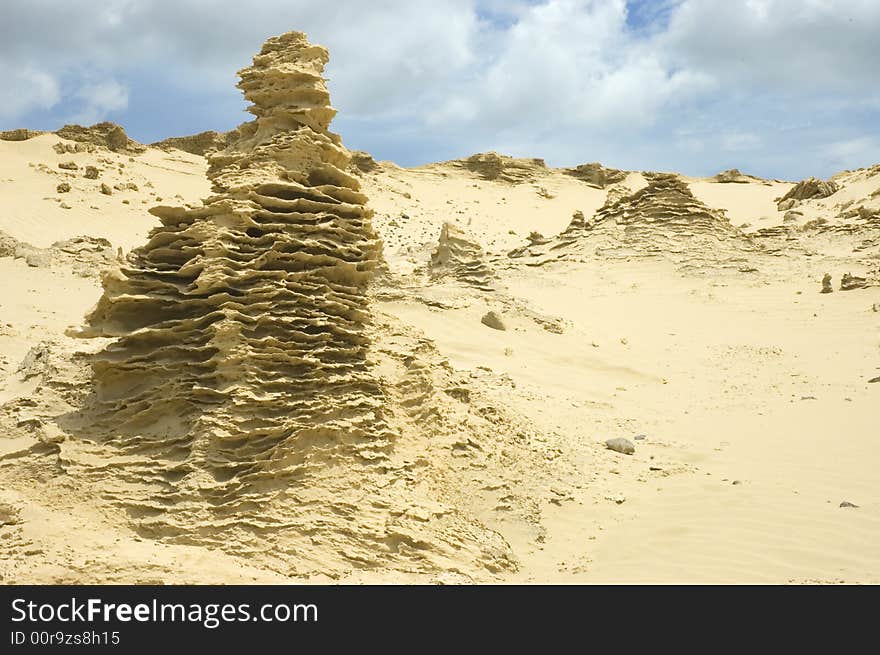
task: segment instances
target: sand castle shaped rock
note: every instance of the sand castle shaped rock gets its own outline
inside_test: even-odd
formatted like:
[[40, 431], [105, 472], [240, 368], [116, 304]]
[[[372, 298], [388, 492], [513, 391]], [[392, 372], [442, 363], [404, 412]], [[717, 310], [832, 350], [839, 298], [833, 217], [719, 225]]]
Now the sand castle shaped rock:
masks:
[[655, 173], [646, 175], [648, 185], [636, 192], [608, 203], [598, 210], [594, 218], [596, 224], [611, 222], [624, 228], [625, 236], [630, 239], [650, 241], [659, 237], [662, 241], [666, 235], [698, 237], [709, 236], [714, 239], [736, 236], [740, 234], [721, 213], [708, 207], [695, 197], [684, 180], [675, 175]]
[[[610, 254], [617, 250], [625, 254], [656, 254], [680, 259], [684, 256], [696, 260], [717, 257], [725, 258], [730, 254], [723, 251], [753, 247], [742, 233], [730, 223], [723, 213], [709, 208], [695, 197], [684, 180], [674, 174], [646, 173], [647, 186], [634, 193], [610, 193], [606, 202], [589, 221], [580, 212], [576, 212], [567, 228], [545, 246], [539, 248], [525, 247], [510, 252], [509, 256], [515, 258], [526, 256], [564, 256], [566, 252], [575, 252], [598, 247]], [[731, 245], [727, 249], [719, 247], [724, 241]]]
[[494, 274], [486, 263], [483, 250], [480, 245], [466, 235], [464, 231], [453, 223], [445, 222], [442, 227], [437, 249], [431, 254], [430, 271], [435, 276], [452, 275], [466, 283], [484, 290], [492, 290], [491, 284]]
[[90, 433], [105, 435], [132, 455], [131, 467], [143, 466], [138, 479], [153, 479], [158, 493], [137, 510], [141, 513], [184, 506], [189, 497], [208, 502], [217, 511], [241, 513], [271, 494], [278, 478], [304, 475], [318, 452], [325, 461], [339, 456], [380, 459], [390, 437], [382, 417], [382, 394], [365, 365], [368, 315], [365, 293], [381, 251], [356, 180], [344, 171], [350, 159], [338, 136], [326, 131], [334, 114], [321, 73], [329, 53], [294, 31], [268, 40], [251, 66], [240, 71], [241, 87], [257, 120], [239, 127], [237, 140], [208, 157], [214, 193], [199, 209], [160, 206], [151, 210], [162, 222], [119, 270], [104, 277], [104, 293], [79, 336], [116, 338], [94, 361], [95, 392]]

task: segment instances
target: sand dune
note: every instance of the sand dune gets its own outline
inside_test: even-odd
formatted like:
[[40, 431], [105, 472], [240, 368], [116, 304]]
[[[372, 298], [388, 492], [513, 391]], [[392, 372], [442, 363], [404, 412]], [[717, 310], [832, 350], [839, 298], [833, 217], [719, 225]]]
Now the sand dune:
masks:
[[[0, 574], [2, 582], [735, 582], [880, 582], [877, 410], [880, 370], [880, 166], [840, 173], [829, 180], [766, 181], [734, 170], [703, 179], [648, 171], [621, 171], [593, 163], [556, 170], [541, 160], [490, 153], [408, 169], [348, 150], [329, 129], [334, 113], [322, 74], [329, 53], [296, 32], [270, 39], [239, 78], [255, 119], [227, 134], [205, 133], [142, 146], [108, 123], [44, 134], [23, 130], [0, 134], [0, 272], [6, 281], [0, 307]], [[613, 437], [632, 442], [632, 455], [606, 448]]]

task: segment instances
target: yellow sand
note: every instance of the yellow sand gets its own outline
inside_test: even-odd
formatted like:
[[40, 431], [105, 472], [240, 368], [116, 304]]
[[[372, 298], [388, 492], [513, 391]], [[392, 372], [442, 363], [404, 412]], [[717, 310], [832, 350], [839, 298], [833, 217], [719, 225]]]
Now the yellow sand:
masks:
[[[511, 263], [506, 254], [535, 230], [550, 238], [567, 226], [575, 209], [590, 218], [608, 193], [554, 170], [517, 185], [483, 179], [459, 167], [440, 164], [408, 171], [388, 164], [363, 179], [391, 273], [375, 290], [374, 311], [422, 334], [477, 393], [521, 417], [523, 429], [541, 448], [547, 465], [531, 474], [497, 460], [478, 473], [487, 482], [466, 496], [445, 499], [505, 539], [516, 559], [516, 570], [474, 572], [467, 561], [427, 575], [376, 565], [327, 566], [327, 571], [294, 576], [227, 553], [137, 535], [126, 517], [52, 469], [33, 448], [39, 439], [0, 436], [0, 534], [18, 555], [0, 561], [2, 582], [190, 582], [376, 581], [469, 582], [880, 582], [880, 447], [877, 418], [880, 364], [880, 287], [838, 291], [841, 273], [870, 274], [871, 262], [853, 249], [863, 240], [860, 234], [844, 235], [825, 251], [807, 257], [799, 250], [777, 257], [752, 255], [753, 272], [725, 268], [689, 272], [662, 257], [604, 257], [595, 253], [534, 267]], [[0, 230], [40, 248], [80, 234], [106, 238], [126, 251], [141, 243], [156, 220], [145, 209], [159, 202], [192, 202], [209, 194], [201, 156], [152, 149], [132, 157], [105, 152], [56, 155], [57, 136], [46, 135], [21, 142], [0, 142]], [[36, 378], [15, 373], [30, 347], [49, 340], [62, 360], [103, 345], [64, 337], [66, 327], [78, 324], [100, 294], [98, 278], [78, 275], [66, 264], [32, 268], [21, 259], [2, 257], [0, 261], [0, 404], [0, 415], [28, 397], [51, 404]], [[444, 221], [456, 222], [479, 243], [497, 277], [494, 291], [479, 291], [450, 279], [432, 280], [425, 273]], [[710, 180], [689, 180], [694, 195], [710, 207], [725, 209], [732, 224], [751, 223], [746, 232], [783, 223], [775, 202], [791, 183], [718, 184]], [[852, 199], [870, 204], [880, 176], [864, 171], [843, 176], [844, 189], [828, 199], [805, 202], [799, 224], [824, 215], [839, 223], [837, 206]], [[504, 510], [504, 487], [533, 510], [527, 521]], [[624, 436], [637, 446], [632, 457], [605, 449], [603, 441]], [[498, 311], [508, 330], [492, 330], [479, 320], [489, 310]], [[139, 189], [100, 194], [100, 182], [134, 182]], [[824, 272], [834, 275], [835, 293], [818, 293]], [[86, 163], [103, 168], [99, 181], [81, 177]], [[73, 159], [82, 168], [69, 178], [56, 165]], [[646, 182], [635, 173], [623, 183], [634, 191]], [[67, 179], [73, 190], [56, 194], [55, 185]]]

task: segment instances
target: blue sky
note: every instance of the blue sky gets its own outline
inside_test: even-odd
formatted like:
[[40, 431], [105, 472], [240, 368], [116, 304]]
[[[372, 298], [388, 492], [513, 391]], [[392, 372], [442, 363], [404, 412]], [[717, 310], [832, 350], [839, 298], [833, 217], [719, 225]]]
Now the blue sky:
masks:
[[117, 121], [142, 142], [209, 129], [226, 130], [247, 119], [234, 72], [247, 64], [267, 36], [297, 28], [330, 49], [329, 84], [339, 115], [332, 126], [348, 145], [409, 166], [492, 149], [512, 155], [542, 157], [554, 166], [593, 161], [636, 170], [673, 170], [704, 176], [731, 167], [771, 178], [794, 179], [880, 163], [880, 47], [880, 3], [875, 0], [438, 0], [321, 0], [108, 0], [88, 7], [65, 0], [4, 0], [0, 9], [0, 128], [54, 129], [67, 122]]

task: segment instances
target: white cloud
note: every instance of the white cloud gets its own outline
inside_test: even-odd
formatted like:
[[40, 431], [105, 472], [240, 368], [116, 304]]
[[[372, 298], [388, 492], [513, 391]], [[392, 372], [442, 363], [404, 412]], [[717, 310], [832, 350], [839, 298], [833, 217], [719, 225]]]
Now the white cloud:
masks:
[[827, 144], [824, 149], [824, 158], [833, 166], [840, 169], [861, 167], [880, 162], [880, 139], [873, 136], [866, 136], [852, 139], [837, 141]]
[[[602, 159], [614, 165], [704, 173], [731, 165], [778, 177], [828, 173], [820, 169], [847, 158], [839, 146], [880, 128], [880, 92], [875, 79], [880, 66], [880, 3], [875, 0], [643, 0], [633, 7], [623, 0], [389, 0], [263, 0], [250, 3], [227, 0], [109, 0], [87, 11], [65, 0], [4, 0], [0, 37], [0, 70], [5, 79], [0, 120], [21, 125], [34, 110], [56, 107], [57, 116], [102, 117], [109, 114], [153, 130], [152, 139], [179, 132], [173, 108], [177, 99], [186, 98], [191, 123], [210, 113], [214, 122], [201, 128], [224, 129], [243, 119], [233, 72], [246, 65], [265, 37], [296, 28], [331, 49], [330, 86], [346, 142], [411, 164], [491, 148], [544, 158], [557, 165]], [[170, 107], [160, 118], [127, 102], [130, 96]], [[211, 99], [202, 109], [197, 98]], [[864, 157], [869, 148], [850, 155]]]
[[110, 112], [124, 110], [128, 105], [129, 96], [127, 87], [111, 79], [98, 82], [84, 84], [77, 89], [75, 95], [83, 104], [80, 110], [69, 118], [70, 122], [89, 124], [105, 119]]
[[27, 112], [37, 109], [48, 109], [60, 102], [61, 96], [58, 82], [51, 74], [27, 65], [21, 67], [7, 66], [0, 60], [0, 77], [4, 82], [0, 87], [0, 119], [8, 121], [20, 120]]
[[521, 12], [516, 23], [508, 32], [495, 36], [486, 69], [475, 71], [467, 83], [453, 87], [442, 104], [427, 113], [429, 124], [436, 125], [449, 121], [472, 123], [471, 127], [496, 131], [521, 129], [524, 133], [545, 132], [549, 129], [589, 129], [609, 132], [623, 128], [638, 129], [654, 124], [662, 108], [686, 102], [712, 87], [714, 81], [706, 74], [684, 70], [672, 70], [665, 66], [660, 55], [636, 39], [626, 26], [627, 9], [623, 0], [553, 0]]
[[877, 46], [877, 36], [880, 25], [880, 4], [874, 0], [736, 0], [708, 3], [704, 0], [684, 0], [672, 14], [668, 30], [657, 38], [657, 46], [667, 52], [673, 64], [710, 73], [727, 85], [755, 88], [773, 92], [792, 91], [799, 94], [808, 91], [837, 92], [847, 90], [868, 94], [876, 83], [876, 71], [880, 62], [880, 50]]
[[722, 149], [733, 152], [743, 152], [757, 149], [762, 146], [762, 139], [757, 135], [750, 133], [735, 133], [722, 135], [721, 142]]

